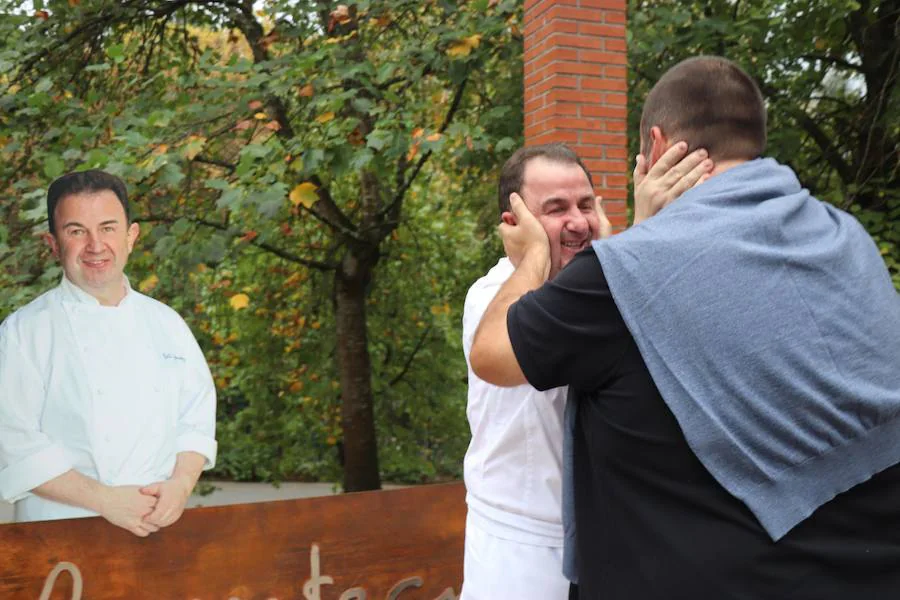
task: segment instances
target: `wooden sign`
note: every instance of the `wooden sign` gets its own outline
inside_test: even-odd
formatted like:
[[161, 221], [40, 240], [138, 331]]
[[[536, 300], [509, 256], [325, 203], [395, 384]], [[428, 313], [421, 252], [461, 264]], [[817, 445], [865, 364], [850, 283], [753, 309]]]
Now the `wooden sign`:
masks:
[[98, 518], [0, 525], [0, 597], [4, 600], [114, 600], [146, 598], [172, 600], [456, 600], [461, 589], [465, 516], [464, 485], [456, 483], [318, 498], [193, 509], [186, 511], [179, 522], [146, 538], [139, 538]]

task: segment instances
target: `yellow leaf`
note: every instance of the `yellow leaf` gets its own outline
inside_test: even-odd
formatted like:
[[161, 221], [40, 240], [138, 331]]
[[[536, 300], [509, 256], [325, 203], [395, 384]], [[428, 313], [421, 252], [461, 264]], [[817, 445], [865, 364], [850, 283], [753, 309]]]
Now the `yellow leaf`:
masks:
[[289, 196], [291, 203], [295, 206], [302, 205], [308, 209], [312, 207], [318, 199], [316, 191], [318, 189], [316, 185], [310, 182], [305, 182], [294, 187]]
[[439, 133], [434, 133], [426, 137], [427, 142], [435, 142], [441, 139], [442, 135]]
[[319, 123], [327, 123], [335, 118], [335, 112], [326, 112], [316, 117], [315, 121]]
[[308, 83], [302, 87], [298, 90], [298, 95], [302, 97], [312, 97], [314, 94], [314, 89], [313, 85]]
[[168, 150], [168, 145], [164, 144], [160, 144], [153, 150], [153, 154], [157, 155], [161, 155], [166, 153]]
[[424, 129], [420, 128], [415, 128], [412, 133], [412, 136], [414, 139], [422, 136], [424, 132]]
[[466, 56], [470, 54], [473, 49], [477, 48], [480, 44], [481, 34], [475, 34], [453, 43], [448, 48], [447, 53], [449, 56], [454, 57]]
[[246, 294], [240, 293], [231, 297], [229, 303], [234, 310], [240, 310], [246, 308], [249, 304], [249, 296]]
[[144, 293], [148, 293], [154, 289], [159, 283], [159, 279], [156, 274], [152, 274], [138, 284], [138, 288], [140, 292]]
[[181, 154], [188, 160], [193, 160], [203, 149], [207, 140], [205, 137], [195, 135], [191, 135], [187, 139], [181, 150]]
[[254, 114], [254, 119], [259, 120], [264, 120], [268, 118], [267, 114], [263, 112], [258, 112]]

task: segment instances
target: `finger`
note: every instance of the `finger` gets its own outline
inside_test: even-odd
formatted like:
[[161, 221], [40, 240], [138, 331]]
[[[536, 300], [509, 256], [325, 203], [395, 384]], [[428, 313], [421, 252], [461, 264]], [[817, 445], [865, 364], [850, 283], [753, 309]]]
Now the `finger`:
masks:
[[145, 495], [158, 496], [160, 492], [160, 487], [158, 483], [154, 483], [144, 487], [140, 488], [140, 493]]
[[647, 172], [646, 165], [646, 161], [642, 154], [637, 154], [635, 161], [635, 167], [633, 173], [633, 178], [634, 186], [636, 187], [640, 185], [646, 176]]
[[146, 537], [151, 533], [140, 525], [136, 525], [128, 529], [132, 532], [132, 533], [139, 537]]
[[712, 175], [711, 173], [706, 173], [694, 184], [694, 188], [695, 187], [703, 183], [713, 176]]
[[523, 199], [516, 193], [514, 192], [510, 194], [510, 203], [512, 211], [515, 217], [517, 222], [522, 217], [523, 213], [528, 211]]
[[648, 175], [655, 178], [661, 177], [667, 173], [684, 158], [687, 153], [688, 147], [686, 142], [681, 141], [676, 143], [667, 150], [653, 166], [649, 168]]
[[662, 183], [664, 187], [672, 187], [676, 185], [679, 180], [687, 176], [691, 176], [691, 173], [699, 166], [704, 164], [708, 159], [708, 154], [706, 150], [701, 148], [694, 151], [684, 158], [676, 165], [670, 169], [662, 179]]
[[707, 174], [712, 166], [712, 161], [708, 159], [698, 164], [690, 171], [679, 179], [671, 188], [667, 195], [673, 198], [677, 198], [686, 191], [696, 185], [703, 176]]
[[147, 531], [152, 533], [158, 531], [160, 528], [160, 524], [144, 520], [141, 522], [140, 526]]

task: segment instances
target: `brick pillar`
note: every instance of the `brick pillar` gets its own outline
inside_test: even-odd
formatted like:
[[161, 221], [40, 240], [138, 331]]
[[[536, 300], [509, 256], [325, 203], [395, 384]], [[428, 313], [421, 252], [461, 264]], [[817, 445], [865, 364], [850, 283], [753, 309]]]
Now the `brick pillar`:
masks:
[[627, 226], [626, 207], [628, 161], [626, 139], [626, 0], [525, 0], [524, 31], [524, 101], [525, 137], [527, 145], [564, 141], [577, 152], [591, 172], [597, 194], [603, 196], [605, 210], [617, 231]]

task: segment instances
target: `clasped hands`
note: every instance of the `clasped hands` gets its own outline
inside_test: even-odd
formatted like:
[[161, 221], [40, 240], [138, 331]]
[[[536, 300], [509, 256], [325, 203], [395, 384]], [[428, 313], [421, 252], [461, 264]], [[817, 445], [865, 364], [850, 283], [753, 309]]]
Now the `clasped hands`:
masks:
[[176, 522], [182, 515], [193, 486], [192, 482], [187, 478], [173, 478], [143, 486], [117, 486], [106, 488], [100, 514], [111, 523], [123, 528], [140, 537], [145, 537]]

